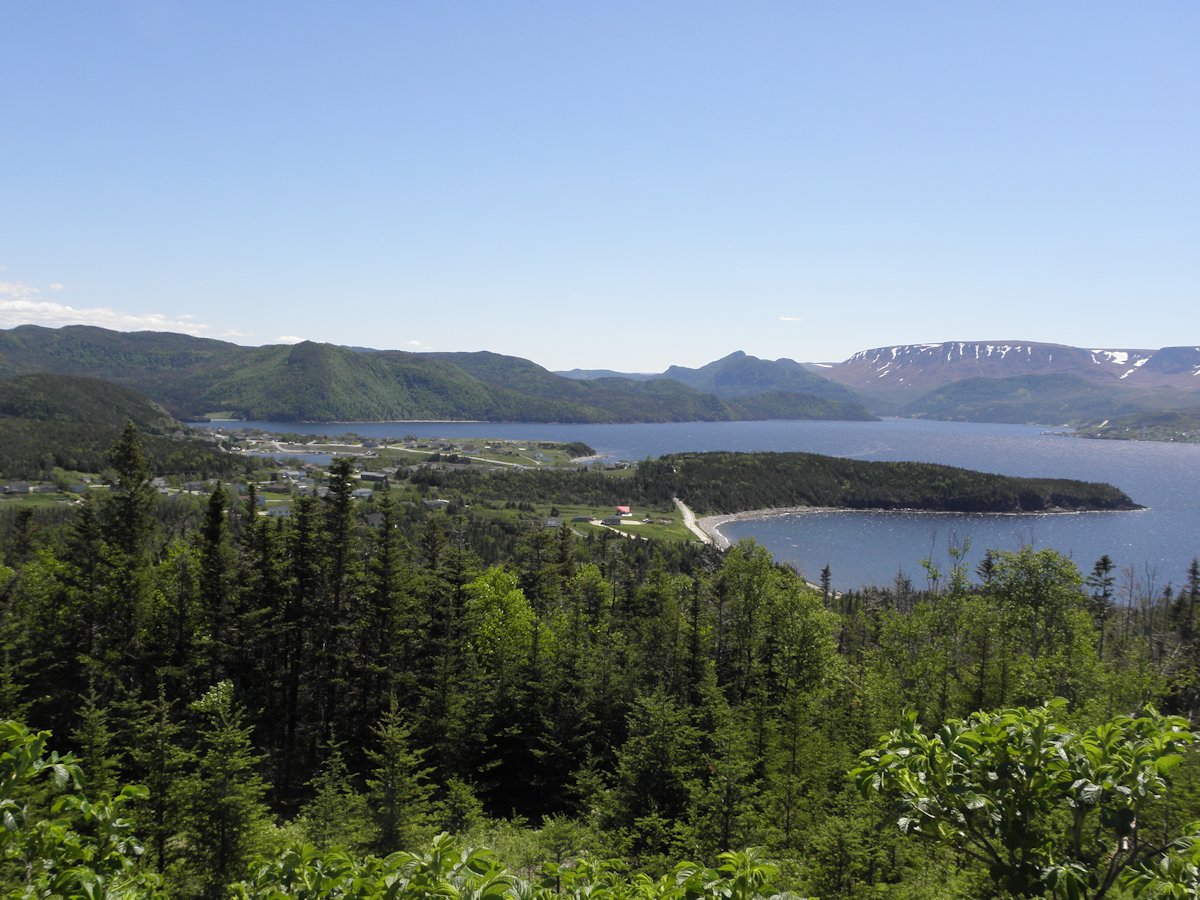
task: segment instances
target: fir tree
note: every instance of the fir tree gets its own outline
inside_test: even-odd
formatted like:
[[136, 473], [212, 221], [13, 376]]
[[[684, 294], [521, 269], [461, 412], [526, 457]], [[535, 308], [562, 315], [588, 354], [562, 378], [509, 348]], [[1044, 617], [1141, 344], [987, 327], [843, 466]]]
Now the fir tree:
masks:
[[327, 746], [327, 757], [309, 786], [314, 792], [313, 798], [302, 808], [298, 821], [306, 837], [314, 846], [323, 851], [338, 847], [354, 852], [360, 851], [370, 843], [372, 827], [366, 798], [355, 789], [341, 751], [342, 744], [332, 739]]
[[185, 861], [193, 877], [196, 896], [216, 899], [224, 896], [226, 886], [241, 875], [261, 840], [261, 833], [269, 818], [263, 799], [267, 788], [256, 770], [262, 759], [252, 750], [250, 727], [244, 724], [244, 713], [235, 700], [231, 682], [223, 681], [214, 686], [191, 707], [199, 716], [199, 736], [194, 755], [194, 770], [179, 784]]
[[426, 834], [431, 820], [431, 800], [433, 789], [429, 781], [430, 769], [423, 765], [424, 751], [413, 747], [411, 726], [403, 720], [394, 696], [374, 729], [375, 745], [366, 754], [372, 767], [370, 776], [367, 780], [368, 798], [377, 830], [375, 849], [382, 854], [402, 849], [413, 849]]

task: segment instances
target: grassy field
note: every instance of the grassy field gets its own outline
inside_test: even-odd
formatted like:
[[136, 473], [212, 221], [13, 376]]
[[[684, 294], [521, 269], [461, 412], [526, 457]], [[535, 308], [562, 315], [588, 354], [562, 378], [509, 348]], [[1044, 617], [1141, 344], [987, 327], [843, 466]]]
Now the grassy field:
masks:
[[[591, 507], [559, 504], [555, 505], [534, 504], [532, 512], [528, 509], [505, 508], [506, 500], [500, 499], [472, 506], [473, 515], [488, 519], [511, 519], [526, 520], [533, 523], [543, 523], [550, 518], [558, 518], [564, 526], [582, 534], [616, 531], [627, 537], [674, 541], [693, 541], [697, 538], [683, 525], [682, 518], [677, 512], [650, 511], [651, 522], [643, 523], [644, 510], [633, 509], [634, 515], [623, 519], [619, 525], [609, 526], [597, 524], [600, 520], [613, 515], [613, 509], [606, 507]], [[588, 516], [589, 522], [577, 522], [572, 519]]]

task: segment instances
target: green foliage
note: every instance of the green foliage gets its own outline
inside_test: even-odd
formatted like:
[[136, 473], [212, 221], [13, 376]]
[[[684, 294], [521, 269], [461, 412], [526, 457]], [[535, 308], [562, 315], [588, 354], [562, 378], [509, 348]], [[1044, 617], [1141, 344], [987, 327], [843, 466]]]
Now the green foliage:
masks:
[[669, 455], [639, 463], [632, 479], [599, 472], [497, 470], [480, 467], [465, 471], [426, 471], [415, 474], [412, 482], [459, 494], [468, 503], [514, 496], [538, 503], [576, 504], [593, 507], [632, 503], [641, 507], [671, 509], [673, 497], [680, 497], [699, 513], [730, 513], [763, 508], [810, 507], [981, 512], [1038, 512], [1052, 510], [1137, 509], [1129, 497], [1111, 485], [1056, 479], [1021, 478], [983, 473], [941, 465], [906, 462], [868, 462], [804, 453], [752, 453], [710, 452]]
[[1120, 879], [1120, 883], [1134, 898], [1177, 898], [1183, 900], [1200, 896], [1200, 823], [1194, 823], [1183, 836], [1172, 842], [1161, 857], [1125, 870]]
[[412, 747], [412, 727], [405, 722], [393, 695], [389, 706], [373, 730], [374, 745], [366, 754], [372, 768], [366, 782], [368, 802], [377, 832], [376, 849], [385, 853], [414, 847], [427, 830], [432, 816], [432, 786], [429, 780], [431, 770], [423, 765], [424, 750]]
[[[379, 896], [436, 875], [461, 892], [500, 890], [507, 896], [703, 897], [766, 893], [753, 869], [721, 854], [757, 845], [779, 863], [778, 885], [826, 897], [984, 897], [997, 892], [989, 865], [966, 854], [958, 840], [912, 841], [898, 830], [878, 791], [860, 798], [845, 778], [859, 751], [916, 709], [900, 731], [932, 741], [948, 729], [996, 736], [954, 743], [977, 754], [974, 792], [998, 823], [1025, 788], [1015, 769], [984, 769], [984, 745], [998, 753], [1046, 697], [1068, 697], [1070, 715], [1053, 706], [1035, 798], [1025, 856], [1040, 854], [1029, 890], [1083, 890], [1112, 856], [1121, 820], [1136, 806], [1131, 871], [1151, 890], [1187, 890], [1190, 845], [1169, 843], [1200, 815], [1200, 759], [1187, 752], [1165, 793], [1169, 753], [1154, 755], [1154, 730], [1113, 716], [1154, 703], [1171, 712], [1195, 708], [1200, 655], [1196, 609], [1200, 564], [1168, 595], [1122, 586], [1119, 607], [1103, 566], [1085, 588], [1072, 561], [1048, 550], [993, 553], [973, 586], [958, 557], [921, 592], [908, 581], [846, 594], [814, 589], [751, 541], [729, 550], [529, 526], [479, 510], [465, 488], [531, 505], [543, 493], [554, 506], [573, 491], [648, 506], [692, 483], [743, 503], [759, 497], [754, 479], [805, 480], [845, 498], [946, 477], [942, 471], [841, 469], [799, 459], [671, 458], [619, 479], [592, 472], [470, 474], [451, 511], [430, 511], [418, 502], [425, 473], [362, 504], [350, 499], [354, 470], [344, 459], [329, 470], [324, 497], [296, 497], [287, 520], [258, 515], [253, 493], [242, 502], [222, 491], [176, 503], [148, 494], [144, 444], [129, 433], [112, 459], [117, 491], [98, 493], [60, 519], [40, 515], [12, 522], [0, 571], [0, 703], [74, 740], [92, 774], [89, 798], [110, 794], [147, 843], [143, 866], [159, 871], [173, 897], [225, 897], [230, 880], [285, 894]], [[52, 810], [56, 793], [45, 776], [14, 800], [29, 823], [59, 823], [89, 840], [96, 832], [72, 810]], [[475, 860], [500, 880], [470, 886], [446, 875], [469, 853], [458, 843], [426, 845], [437, 828], [494, 851]], [[119, 784], [146, 783], [151, 796], [120, 800]], [[1018, 717], [1006, 731], [991, 720], [998, 708]], [[998, 780], [1009, 789], [992, 798], [984, 788]]]
[[482, 670], [499, 691], [504, 691], [514, 671], [528, 664], [532, 650], [536, 617], [527, 599], [518, 586], [516, 577], [503, 569], [492, 568], [465, 586], [467, 598], [466, 618], [472, 637], [470, 646]]
[[185, 843], [184, 860], [190, 876], [183, 884], [196, 886], [196, 896], [210, 898], [220, 897], [225, 885], [239, 877], [256, 849], [261, 830], [269, 818], [263, 800], [267, 787], [255, 771], [260, 759], [253, 751], [249, 727], [244, 724], [244, 714], [234, 699], [232, 683], [224, 680], [213, 687], [191, 706], [200, 719], [194, 769], [178, 783], [182, 813], [182, 833]]
[[1121, 390], [1119, 386], [1099, 384], [1071, 374], [1044, 374], [997, 378], [969, 378], [938, 387], [904, 407], [902, 414], [915, 417], [962, 421], [1057, 424], [1099, 420], [1138, 409], [1144, 401]]
[[507, 871], [490, 851], [463, 847], [443, 833], [422, 853], [399, 852], [381, 860], [373, 857], [360, 861], [341, 853], [320, 854], [307, 846], [295, 846], [259, 868], [253, 879], [236, 886], [234, 895], [241, 900], [282, 900], [286, 898], [316, 898], [333, 896], [371, 900], [378, 898], [445, 898], [449, 900], [554, 900], [560, 898], [603, 900], [721, 900], [786, 900], [794, 895], [769, 893], [777, 870], [754, 851], [722, 853], [713, 869], [687, 862], [678, 864], [669, 875], [655, 881], [642, 874], [629, 875], [616, 863], [580, 858], [567, 865], [552, 864], [545, 866], [537, 883], [526, 882]]
[[[63, 470], [70, 472], [104, 472], [109, 464], [108, 450], [121, 435], [121, 427], [20, 419], [0, 419], [0, 440], [6, 449], [0, 460], [0, 478], [52, 480]], [[206, 478], [212, 475], [231, 475], [246, 470], [245, 461], [232, 454], [218, 452], [208, 443], [197, 438], [148, 434], [143, 437], [143, 447], [152, 471], [160, 475], [196, 474]]]
[[1082, 437], [1119, 440], [1156, 440], [1194, 443], [1200, 441], [1200, 410], [1193, 409], [1179, 412], [1144, 412], [1119, 416], [1105, 417], [1103, 422], [1094, 422], [1076, 429], [1075, 434]]
[[211, 445], [184, 433], [184, 429], [160, 407], [127, 388], [93, 378], [37, 373], [0, 380], [0, 441], [6, 449], [0, 461], [0, 477], [51, 480], [56, 470], [99, 472], [108, 468], [107, 450], [120, 438], [127, 423], [132, 423], [142, 435], [142, 447], [154, 472], [161, 474], [208, 472], [228, 474], [241, 469], [241, 461], [214, 450]]
[[350, 776], [339, 744], [331, 743], [327, 749], [326, 759], [309, 785], [314, 794], [311, 800], [303, 806], [298, 817], [298, 823], [308, 841], [321, 850], [328, 850], [335, 847], [359, 853], [370, 844], [372, 836], [371, 809], [367, 798], [357, 790]]
[[1121, 716], [1079, 733], [1061, 724], [1067, 703], [1056, 699], [1036, 708], [1010, 708], [948, 721], [933, 734], [925, 734], [910, 712], [902, 725], [864, 753], [852, 776], [864, 794], [880, 793], [896, 803], [902, 832], [953, 846], [987, 867], [996, 885], [1018, 896], [1038, 896], [1051, 890], [1069, 897], [1101, 897], [1111, 890], [1122, 870], [1163, 852], [1146, 832], [1145, 813], [1169, 788], [1171, 771], [1183, 760], [1182, 752], [1200, 737], [1189, 730], [1187, 720], [1151, 712], [1139, 718]]
[[0, 721], [0, 883], [7, 896], [104, 898], [160, 896], [158, 878], [143, 872], [137, 864], [142, 849], [125, 814], [129, 804], [146, 798], [146, 789], [128, 785], [110, 799], [89, 800], [82, 790], [82, 774], [73, 757], [46, 750], [47, 732], [31, 732], [13, 720]]

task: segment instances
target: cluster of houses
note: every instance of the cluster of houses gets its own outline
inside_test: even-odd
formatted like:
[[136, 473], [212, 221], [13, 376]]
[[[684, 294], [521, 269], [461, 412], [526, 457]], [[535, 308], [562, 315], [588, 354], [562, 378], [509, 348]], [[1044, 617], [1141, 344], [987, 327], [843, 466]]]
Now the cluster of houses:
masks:
[[[611, 527], [624, 524], [633, 515], [629, 505], [617, 505], [613, 514], [599, 518], [582, 515], [572, 517], [571, 522], [577, 524], [598, 524]], [[544, 520], [544, 527], [551, 529], [562, 527], [563, 519], [559, 517], [550, 517]]]
[[90, 478], [79, 482], [68, 485], [64, 487], [52, 482], [45, 482], [33, 483], [26, 481], [13, 481], [6, 484], [0, 485], [0, 493], [8, 495], [47, 494], [60, 493], [68, 493], [81, 495], [88, 491]]

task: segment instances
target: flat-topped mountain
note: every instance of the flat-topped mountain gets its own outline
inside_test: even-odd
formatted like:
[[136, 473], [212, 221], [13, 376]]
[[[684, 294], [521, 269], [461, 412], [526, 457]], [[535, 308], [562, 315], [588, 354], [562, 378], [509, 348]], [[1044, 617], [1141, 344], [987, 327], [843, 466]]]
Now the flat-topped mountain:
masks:
[[1111, 385], [1121, 383], [1122, 387], [1170, 388], [1200, 392], [1200, 347], [1169, 347], [1158, 350], [1142, 349], [1086, 349], [1057, 344], [1010, 341], [972, 342], [901, 345], [864, 350], [837, 364], [810, 364], [810, 369], [855, 390], [875, 396], [890, 397], [914, 396], [954, 382], [975, 378], [1000, 379], [1038, 375], [1073, 376], [1090, 383]]

